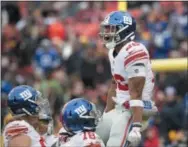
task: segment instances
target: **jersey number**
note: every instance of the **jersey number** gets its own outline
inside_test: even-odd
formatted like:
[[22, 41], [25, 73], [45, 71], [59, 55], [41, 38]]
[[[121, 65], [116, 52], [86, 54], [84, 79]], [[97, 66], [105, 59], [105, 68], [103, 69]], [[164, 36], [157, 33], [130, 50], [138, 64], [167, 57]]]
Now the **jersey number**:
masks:
[[141, 43], [133, 42], [131, 44], [130, 43], [126, 49], [126, 51], [127, 51], [133, 47], [141, 45], [139, 44]]
[[83, 140], [92, 139], [96, 139], [95, 133], [93, 132], [84, 132], [83, 136]]
[[114, 78], [117, 84], [118, 89], [123, 91], [127, 91], [128, 89], [128, 84], [123, 84], [122, 82], [126, 81], [125, 80], [122, 76], [118, 74], [114, 74]]

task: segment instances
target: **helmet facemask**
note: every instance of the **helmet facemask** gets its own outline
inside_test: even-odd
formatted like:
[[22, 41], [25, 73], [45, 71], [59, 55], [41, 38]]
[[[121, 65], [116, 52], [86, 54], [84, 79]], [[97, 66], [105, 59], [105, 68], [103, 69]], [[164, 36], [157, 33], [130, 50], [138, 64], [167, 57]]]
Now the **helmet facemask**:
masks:
[[101, 119], [102, 115], [100, 111], [98, 110], [97, 109], [95, 105], [96, 104], [91, 103], [93, 108], [94, 109], [90, 112], [90, 116], [93, 116], [95, 119], [95, 121], [96, 127]]
[[134, 40], [135, 36], [135, 33], [134, 32], [130, 32], [128, 29], [129, 26], [128, 25], [124, 26], [120, 25], [115, 26], [113, 25], [103, 25], [102, 23], [101, 28], [100, 34], [99, 34], [103, 41], [103, 42], [108, 49], [112, 49], [116, 47], [116, 45], [118, 45], [123, 42], [129, 40], [127, 39]]
[[104, 44], [105, 44], [106, 48], [111, 49], [113, 49], [116, 45], [116, 41], [118, 40], [118, 36], [117, 32], [119, 28], [117, 26], [109, 25], [103, 25], [102, 23], [101, 27], [100, 32], [99, 34], [102, 39]]
[[41, 93], [38, 90], [37, 93], [38, 95], [35, 102], [33, 103], [37, 104], [38, 114], [37, 116], [39, 120], [39, 125], [38, 123], [39, 127], [38, 125], [39, 129], [39, 132], [43, 134], [45, 133], [50, 134], [52, 134], [53, 130], [53, 123], [51, 111], [49, 102], [47, 98], [43, 98]]
[[95, 104], [94, 104], [90, 102], [92, 105], [92, 109], [89, 113], [89, 115], [83, 116], [81, 116], [81, 118], [88, 119], [87, 121], [91, 124], [93, 124], [93, 127], [86, 127], [85, 125], [84, 129], [89, 130], [95, 130], [95, 129], [97, 126], [101, 118], [101, 116], [102, 116], [100, 111], [96, 109], [96, 108]]
[[37, 95], [35, 99], [36, 100], [32, 100], [28, 98], [29, 99], [24, 99], [30, 102], [31, 103], [33, 103], [30, 105], [35, 105], [35, 114], [31, 114], [30, 112], [23, 108], [22, 108], [25, 113], [30, 116], [36, 116], [40, 119], [43, 120], [41, 119], [46, 120], [51, 120], [51, 111], [49, 102], [47, 98], [43, 98], [41, 93], [38, 91], [37, 90]]
[[52, 119], [50, 106], [49, 102], [47, 98], [43, 98], [40, 92], [38, 90], [38, 98], [36, 102], [39, 108], [38, 114], [39, 118], [39, 119], [44, 120], [51, 120]]

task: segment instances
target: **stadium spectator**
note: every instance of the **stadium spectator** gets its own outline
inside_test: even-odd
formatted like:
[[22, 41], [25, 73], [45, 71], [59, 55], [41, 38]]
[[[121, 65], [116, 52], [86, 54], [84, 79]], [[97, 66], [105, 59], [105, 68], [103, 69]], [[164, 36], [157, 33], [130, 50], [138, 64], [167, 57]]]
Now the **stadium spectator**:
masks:
[[174, 87], [167, 87], [165, 90], [166, 98], [166, 102], [163, 107], [160, 113], [161, 118], [161, 122], [160, 126], [161, 130], [161, 134], [165, 139], [165, 140], [167, 144], [169, 139], [168, 136], [168, 132], [171, 130], [179, 130], [183, 129], [183, 124], [182, 126], [183, 118], [183, 112], [182, 103], [178, 102], [178, 100], [176, 96], [176, 91]]
[[159, 138], [158, 131], [156, 127], [150, 127], [152, 128], [148, 128], [146, 132], [146, 138], [144, 142], [144, 147], [149, 147], [154, 146], [155, 147], [159, 147], [160, 143]]
[[41, 71], [41, 74], [44, 74], [58, 67], [61, 65], [61, 57], [53, 46], [52, 47], [51, 41], [50, 41], [46, 39], [42, 40], [40, 47], [36, 50], [36, 52], [34, 56], [34, 60], [36, 71], [39, 72]]

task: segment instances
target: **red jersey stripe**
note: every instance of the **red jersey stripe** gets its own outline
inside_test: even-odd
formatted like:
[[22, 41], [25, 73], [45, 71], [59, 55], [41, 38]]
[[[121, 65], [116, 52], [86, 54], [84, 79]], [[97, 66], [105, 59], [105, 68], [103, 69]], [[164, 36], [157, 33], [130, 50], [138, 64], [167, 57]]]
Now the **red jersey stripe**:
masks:
[[45, 139], [42, 137], [41, 136], [39, 141], [41, 145], [41, 147], [46, 147], [45, 143]]
[[129, 52], [129, 56], [128, 57], [132, 56], [138, 53], [145, 52], [143, 50], [139, 50], [137, 51], [131, 51]]
[[130, 128], [129, 128], [131, 124], [132, 117], [132, 115], [129, 119], [127, 124], [125, 128], [123, 139], [121, 143], [120, 147], [124, 147], [126, 142], [128, 132]]
[[131, 61], [134, 62], [144, 59], [148, 59], [148, 57], [146, 55], [145, 57], [139, 58], [135, 59], [137, 60]]
[[9, 128], [8, 127], [7, 132], [13, 132], [23, 130], [28, 130], [28, 128], [26, 127], [15, 127], [13, 128]]
[[146, 58], [144, 57], [148, 58], [147, 54], [144, 52], [140, 52], [142, 53], [139, 53], [127, 58], [124, 63], [124, 67], [125, 66], [131, 62], [138, 59], [142, 58]]
[[18, 134], [27, 133], [28, 132], [28, 128], [16, 128], [18, 129], [13, 129], [7, 130], [5, 134], [7, 135], [5, 136], [13, 136], [11, 137], [18, 135]]
[[119, 91], [120, 90], [126, 91], [129, 90], [128, 85], [128, 84], [123, 85], [119, 84], [118, 87]]

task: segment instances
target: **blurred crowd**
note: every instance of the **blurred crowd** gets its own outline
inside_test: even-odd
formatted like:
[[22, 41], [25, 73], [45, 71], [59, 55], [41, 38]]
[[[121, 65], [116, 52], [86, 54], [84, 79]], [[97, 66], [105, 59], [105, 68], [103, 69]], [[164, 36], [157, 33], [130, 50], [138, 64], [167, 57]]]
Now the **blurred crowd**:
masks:
[[[108, 13], [117, 9], [117, 2], [39, 2], [41, 1], [31, 2], [23, 1], [21, 2], [2, 2], [2, 10], [1, 65], [1, 125], [2, 127], [4, 118], [8, 112], [6, 100], [9, 92], [15, 85], [25, 84], [33, 86], [42, 92], [44, 96], [50, 100], [51, 107], [53, 111], [53, 115], [55, 122], [57, 126], [61, 106], [70, 99], [83, 96], [96, 104], [99, 110], [103, 111], [106, 101], [106, 95], [110, 82], [111, 76], [108, 58], [108, 51], [104, 47], [98, 35], [101, 21]], [[144, 44], [149, 51], [152, 59], [167, 58], [179, 58], [188, 56], [188, 17], [188, 8], [185, 2], [155, 2], [136, 4], [128, 2], [128, 8], [131, 4], [130, 13], [137, 19], [137, 33], [136, 40]], [[154, 97], [155, 102], [159, 109], [160, 114], [150, 119], [148, 129], [144, 132], [144, 136], [142, 146], [149, 147], [158, 147], [161, 143], [169, 147], [174, 147], [178, 145], [185, 146], [188, 141], [187, 137], [188, 125], [188, 95], [187, 90], [188, 84], [187, 71], [183, 72], [167, 73], [155, 73], [156, 77], [156, 83]]]

